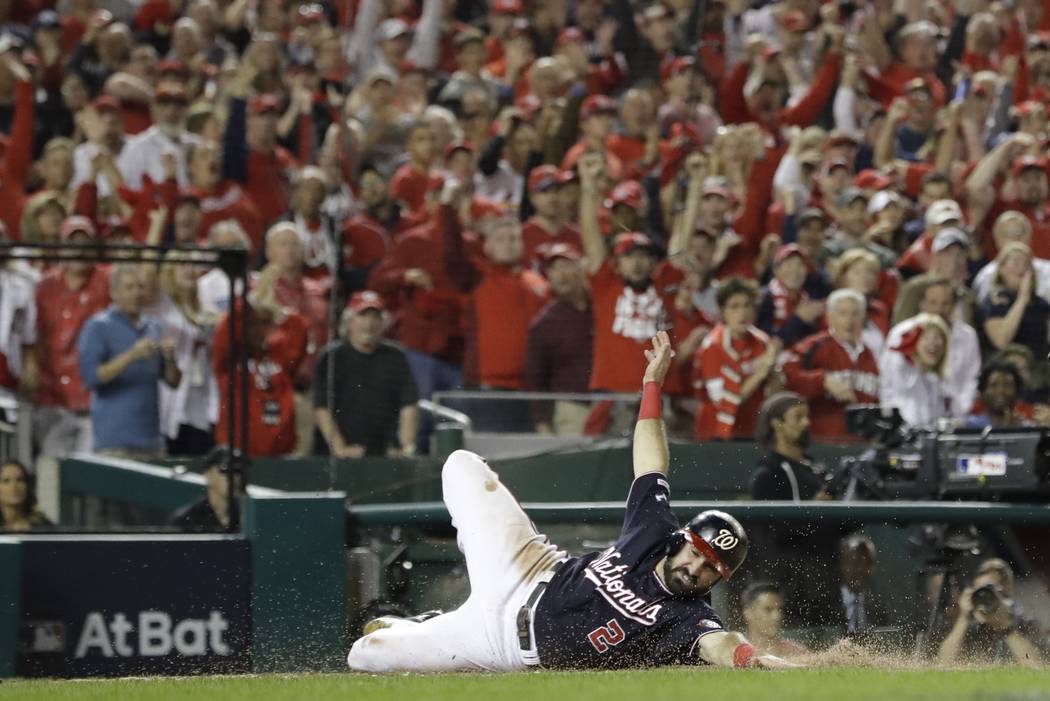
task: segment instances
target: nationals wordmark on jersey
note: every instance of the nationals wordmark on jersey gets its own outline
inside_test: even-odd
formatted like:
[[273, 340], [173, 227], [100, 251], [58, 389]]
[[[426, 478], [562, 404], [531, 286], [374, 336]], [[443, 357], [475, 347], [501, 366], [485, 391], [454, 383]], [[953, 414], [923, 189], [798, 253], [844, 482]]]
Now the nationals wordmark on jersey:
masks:
[[656, 603], [651, 603], [627, 587], [623, 580], [623, 575], [630, 568], [625, 564], [615, 564], [623, 556], [614, 547], [610, 547], [588, 566], [584, 572], [584, 576], [595, 585], [597, 592], [617, 611], [626, 617], [646, 626], [654, 626], [662, 606]]

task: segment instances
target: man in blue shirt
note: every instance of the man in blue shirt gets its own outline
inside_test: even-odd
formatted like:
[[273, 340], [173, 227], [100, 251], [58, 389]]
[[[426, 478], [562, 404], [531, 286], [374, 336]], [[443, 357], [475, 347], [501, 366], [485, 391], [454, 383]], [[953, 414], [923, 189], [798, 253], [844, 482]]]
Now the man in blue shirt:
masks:
[[162, 380], [174, 388], [182, 378], [174, 357], [174, 343], [161, 339], [161, 327], [156, 321], [141, 315], [144, 299], [144, 289], [135, 265], [120, 264], [113, 267], [110, 282], [113, 305], [87, 320], [78, 338], [78, 356], [80, 371], [85, 384], [91, 391], [91, 410], [95, 450], [128, 455], [155, 455], [160, 452], [159, 403], [158, 381]]

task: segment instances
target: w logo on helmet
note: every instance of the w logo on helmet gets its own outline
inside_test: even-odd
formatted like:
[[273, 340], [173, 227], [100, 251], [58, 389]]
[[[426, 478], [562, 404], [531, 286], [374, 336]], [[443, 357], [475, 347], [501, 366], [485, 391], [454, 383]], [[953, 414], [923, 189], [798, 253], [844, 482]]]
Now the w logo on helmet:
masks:
[[720, 529], [718, 535], [712, 539], [711, 544], [722, 550], [731, 550], [738, 544], [739, 540], [738, 538], [734, 533], [727, 529]]

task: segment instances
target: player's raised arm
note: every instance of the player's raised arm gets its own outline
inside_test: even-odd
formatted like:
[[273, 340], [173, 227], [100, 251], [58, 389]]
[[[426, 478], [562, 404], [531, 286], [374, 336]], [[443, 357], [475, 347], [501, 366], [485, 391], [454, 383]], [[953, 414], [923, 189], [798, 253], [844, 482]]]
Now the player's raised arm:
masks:
[[698, 654], [701, 659], [711, 665], [727, 667], [777, 669], [792, 669], [804, 666], [772, 655], [764, 654], [757, 654], [756, 649], [739, 632], [717, 631], [705, 635], [699, 639]]
[[667, 474], [669, 462], [669, 452], [664, 423], [661, 418], [662, 406], [661, 389], [674, 354], [669, 336], [665, 331], [661, 331], [652, 340], [652, 350], [644, 351], [648, 362], [643, 378], [642, 400], [634, 433], [633, 452], [633, 467], [635, 477], [655, 471]]

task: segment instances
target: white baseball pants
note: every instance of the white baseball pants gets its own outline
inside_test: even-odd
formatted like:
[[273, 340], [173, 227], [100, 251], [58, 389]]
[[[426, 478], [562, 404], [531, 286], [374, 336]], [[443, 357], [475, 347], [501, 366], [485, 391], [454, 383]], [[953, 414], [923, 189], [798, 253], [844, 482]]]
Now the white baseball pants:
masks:
[[459, 449], [444, 464], [442, 474], [443, 497], [457, 532], [457, 545], [465, 556], [471, 590], [468, 599], [457, 609], [420, 623], [405, 620], [356, 640], [346, 660], [353, 670], [369, 672], [517, 671], [538, 663], [534, 646], [529, 652], [520, 649], [516, 618], [536, 584], [550, 579], [554, 565], [568, 557], [537, 531], [518, 503], [481, 456]]

